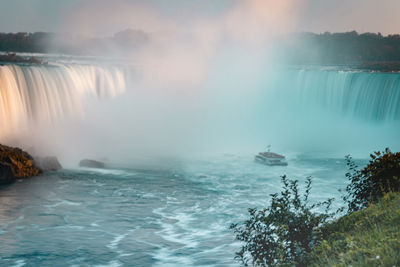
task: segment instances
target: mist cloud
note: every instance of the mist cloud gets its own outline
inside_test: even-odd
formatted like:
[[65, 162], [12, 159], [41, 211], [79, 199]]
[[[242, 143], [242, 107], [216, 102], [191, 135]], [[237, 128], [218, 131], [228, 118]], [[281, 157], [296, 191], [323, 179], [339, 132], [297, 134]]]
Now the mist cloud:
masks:
[[224, 49], [228, 43], [241, 46], [247, 49], [264, 49], [267, 43], [276, 35], [281, 35], [293, 29], [303, 1], [284, 0], [280, 1], [266, 0], [251, 0], [247, 1], [233, 1], [231, 6], [211, 17], [205, 13], [203, 17], [197, 14], [196, 18], [183, 20], [179, 17], [169, 16], [148, 4], [129, 3], [128, 1], [87, 1], [68, 16], [68, 21], [63, 29], [72, 32], [81, 32], [85, 34], [96, 34], [129, 28], [141, 30], [149, 34], [151, 42], [138, 53], [131, 55], [133, 61], [139, 65], [144, 79], [149, 82], [155, 82], [157, 86], [169, 84], [173, 86], [196, 86], [204, 80], [210, 63], [216, 56], [220, 49]]

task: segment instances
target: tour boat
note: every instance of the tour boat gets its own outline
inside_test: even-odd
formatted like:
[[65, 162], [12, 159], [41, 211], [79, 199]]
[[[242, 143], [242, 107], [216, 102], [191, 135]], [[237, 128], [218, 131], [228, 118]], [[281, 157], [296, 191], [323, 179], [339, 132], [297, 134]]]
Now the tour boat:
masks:
[[271, 166], [287, 166], [288, 164], [286, 160], [285, 156], [276, 153], [270, 152], [270, 149], [268, 148], [267, 152], [261, 152], [257, 155], [255, 157], [255, 162]]

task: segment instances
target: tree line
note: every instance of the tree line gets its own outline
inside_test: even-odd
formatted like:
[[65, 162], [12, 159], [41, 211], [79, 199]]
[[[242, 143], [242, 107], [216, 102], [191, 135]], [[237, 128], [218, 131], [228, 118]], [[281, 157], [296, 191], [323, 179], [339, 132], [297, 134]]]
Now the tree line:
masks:
[[9, 52], [34, 52], [43, 53], [47, 51], [49, 45], [56, 36], [56, 34], [52, 33], [38, 32], [32, 33], [20, 32], [18, 33], [0, 33], [0, 51]]
[[379, 33], [367, 33], [359, 34], [355, 31], [341, 33], [332, 33], [326, 32], [321, 34], [309, 33], [296, 34], [286, 46], [287, 56], [290, 61], [296, 63], [311, 63], [334, 64], [364, 63], [367, 62], [387, 62], [400, 61], [400, 35], [396, 34], [385, 36]]
[[149, 38], [147, 34], [138, 30], [128, 29], [117, 33], [110, 37], [98, 38], [92, 38], [84, 36], [76, 35], [60, 34], [44, 32], [40, 32], [30, 33], [26, 32], [12, 33], [0, 33], [0, 52], [19, 52], [42, 53], [59, 53], [77, 55], [94, 55], [107, 53], [113, 50], [122, 50], [126, 51], [130, 49], [137, 49], [148, 41]]
[[[385, 36], [379, 33], [366, 33], [360, 34], [355, 31], [340, 33], [332, 33], [326, 32], [321, 34], [309, 33], [301, 33], [293, 35], [287, 41], [280, 45], [289, 62], [303, 64], [313, 63], [318, 64], [343, 64], [373, 62], [391, 62], [400, 61], [400, 35], [396, 34]], [[29, 33], [25, 32], [13, 33], [0, 33], [0, 51], [7, 52], [36, 52], [43, 53], [48, 52], [72, 54], [100, 54], [109, 52], [110, 49], [128, 51], [138, 49], [149, 40], [149, 35], [141, 31], [128, 29], [117, 33], [113, 37], [99, 38], [91, 38], [80, 36], [71, 36], [52, 33], [41, 32]]]

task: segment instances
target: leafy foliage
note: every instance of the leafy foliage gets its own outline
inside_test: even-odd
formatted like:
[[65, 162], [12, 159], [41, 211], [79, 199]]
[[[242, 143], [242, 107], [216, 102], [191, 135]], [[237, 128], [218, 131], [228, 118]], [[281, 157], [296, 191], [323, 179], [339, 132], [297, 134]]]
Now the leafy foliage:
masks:
[[344, 199], [348, 204], [348, 208], [350, 212], [359, 210], [365, 208], [371, 203], [376, 203], [385, 194], [389, 192], [400, 192], [400, 152], [394, 153], [387, 148], [384, 152], [375, 152], [370, 155], [371, 159], [368, 165], [364, 168], [360, 170], [350, 156], [346, 156], [347, 164], [349, 168], [349, 172], [345, 175], [350, 180], [350, 184], [346, 187], [347, 194]]
[[[319, 227], [327, 221], [333, 215], [328, 212], [332, 199], [314, 204], [309, 204], [309, 196], [311, 188], [311, 178], [307, 178], [305, 192], [301, 198], [298, 188], [298, 181], [287, 180], [286, 176], [282, 176], [283, 190], [280, 194], [272, 194], [271, 205], [263, 210], [249, 209], [250, 218], [243, 224], [234, 224], [230, 226], [236, 234], [236, 238], [244, 243], [240, 251], [236, 253], [238, 258], [243, 264], [247, 266], [251, 264], [262, 266], [272, 266], [289, 265], [306, 266], [310, 259], [309, 256], [315, 246], [321, 242], [321, 234]], [[314, 212], [313, 210], [321, 207], [325, 207], [325, 213], [320, 213]]]

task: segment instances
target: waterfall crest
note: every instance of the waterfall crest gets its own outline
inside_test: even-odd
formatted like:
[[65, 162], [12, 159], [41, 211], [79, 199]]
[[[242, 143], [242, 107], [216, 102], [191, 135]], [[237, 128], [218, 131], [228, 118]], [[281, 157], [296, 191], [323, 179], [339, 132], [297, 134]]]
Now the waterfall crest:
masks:
[[[147, 128], [151, 132], [181, 132], [186, 130], [190, 124], [203, 123], [202, 129], [212, 137], [229, 129], [230, 135], [236, 134], [246, 137], [247, 129], [253, 129], [252, 133], [263, 138], [274, 129], [277, 138], [284, 132], [298, 133], [306, 128], [313, 132], [317, 128], [322, 128], [335, 125], [340, 128], [344, 121], [351, 123], [358, 122], [373, 126], [375, 122], [399, 125], [400, 119], [400, 73], [382, 73], [328, 70], [312, 70], [286, 69], [279, 72], [278, 80], [265, 73], [270, 80], [264, 84], [256, 84], [257, 89], [250, 91], [247, 87], [242, 89], [240, 85], [232, 84], [217, 86], [212, 85], [210, 90], [198, 91], [199, 101], [196, 114], [179, 103], [189, 103], [197, 100], [185, 98], [185, 94], [178, 96], [169, 93], [168, 89], [150, 90], [143, 90], [134, 93], [134, 98], [130, 99], [133, 95], [127, 94], [127, 98], [117, 100], [113, 110], [109, 111], [110, 117], [129, 114], [125, 121], [130, 120], [132, 116], [136, 118], [134, 126], [123, 132], [127, 132], [137, 128], [142, 130]], [[23, 130], [29, 134], [32, 127], [39, 127], [40, 123], [55, 122], [61, 118], [83, 114], [85, 105], [92, 104], [89, 98], [102, 98], [113, 97], [125, 92], [128, 86], [139, 81], [131, 81], [132, 74], [140, 73], [140, 69], [124, 66], [54, 63], [50, 65], [8, 65], [0, 66], [0, 137], [11, 136]], [[323, 127], [315, 125], [326, 122]], [[198, 119], [207, 115], [207, 120]], [[179, 106], [176, 111], [172, 106]], [[170, 110], [167, 115], [163, 110]], [[174, 125], [173, 130], [167, 127]], [[212, 100], [208, 101], [208, 93]], [[180, 125], [181, 120], [186, 121]]]
[[117, 96], [126, 90], [126, 76], [122, 68], [109, 66], [105, 67], [85, 65], [70, 65], [56, 64], [58, 65], [39, 66], [5, 65], [0, 67], [0, 134], [6, 134], [25, 126], [34, 121], [52, 121], [64, 116], [83, 113], [83, 100], [90, 96], [95, 96], [100, 98]]
[[288, 87], [286, 83], [286, 89], [293, 95], [300, 106], [296, 108], [320, 108], [331, 111], [342, 113], [342, 115], [374, 121], [387, 121], [400, 120], [400, 73], [365, 72], [343, 71], [309, 70], [290, 70], [285, 79], [290, 82]]

